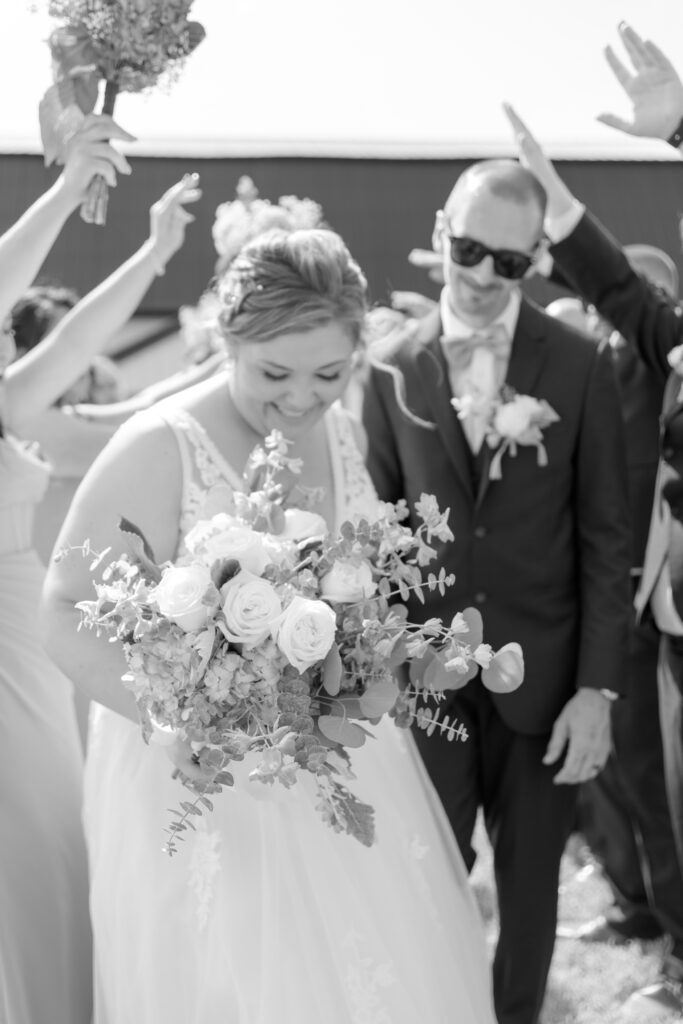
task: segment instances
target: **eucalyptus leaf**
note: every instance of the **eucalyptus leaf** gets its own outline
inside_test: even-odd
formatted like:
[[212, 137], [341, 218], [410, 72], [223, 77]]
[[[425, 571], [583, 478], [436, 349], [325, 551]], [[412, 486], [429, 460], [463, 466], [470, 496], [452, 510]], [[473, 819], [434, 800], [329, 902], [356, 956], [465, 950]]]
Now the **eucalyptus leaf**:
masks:
[[317, 721], [319, 730], [325, 737], [345, 747], [355, 748], [360, 747], [365, 743], [366, 737], [362, 729], [342, 717], [330, 715], [321, 715]]
[[522, 684], [524, 677], [524, 661], [522, 649], [519, 644], [512, 642], [501, 648], [493, 657], [488, 668], [482, 669], [481, 677], [483, 685], [491, 692], [502, 694], [513, 692]]
[[399, 692], [398, 687], [393, 680], [388, 679], [372, 684], [359, 700], [360, 706], [363, 713], [367, 718], [375, 718], [383, 715], [394, 707]]
[[469, 628], [469, 632], [463, 636], [472, 650], [475, 650], [483, 641], [483, 620], [480, 612], [475, 607], [468, 607], [461, 613]]
[[323, 662], [322, 669], [322, 683], [326, 692], [332, 696], [336, 696], [340, 691], [343, 668], [342, 660], [337, 645], [333, 644]]

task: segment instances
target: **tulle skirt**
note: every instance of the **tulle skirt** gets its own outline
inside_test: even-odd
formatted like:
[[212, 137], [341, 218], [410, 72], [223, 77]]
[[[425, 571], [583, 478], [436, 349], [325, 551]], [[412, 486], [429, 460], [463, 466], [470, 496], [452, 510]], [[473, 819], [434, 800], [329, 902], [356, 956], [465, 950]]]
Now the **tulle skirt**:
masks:
[[135, 725], [98, 705], [93, 711], [86, 775], [85, 820], [91, 871], [91, 908], [95, 938], [96, 1024], [410, 1024], [494, 1024], [486, 950], [479, 915], [456, 843], [409, 734], [386, 722], [375, 729], [376, 739], [353, 753], [356, 795], [376, 808], [377, 844], [368, 849], [349, 836], [334, 833], [317, 815], [314, 781], [305, 777], [290, 790], [247, 780], [246, 765], [237, 765], [236, 786], [214, 797], [214, 811], [194, 820], [197, 826], [171, 859], [162, 850], [170, 813], [188, 793], [171, 776], [172, 766], [162, 748], [144, 744]]
[[35, 554], [30, 552], [0, 556], [0, 855], [0, 1022], [9, 1024], [90, 1024], [92, 1004], [91, 961], [86, 853], [81, 824], [82, 758], [70, 683], [51, 662], [40, 646], [37, 610], [44, 571]]

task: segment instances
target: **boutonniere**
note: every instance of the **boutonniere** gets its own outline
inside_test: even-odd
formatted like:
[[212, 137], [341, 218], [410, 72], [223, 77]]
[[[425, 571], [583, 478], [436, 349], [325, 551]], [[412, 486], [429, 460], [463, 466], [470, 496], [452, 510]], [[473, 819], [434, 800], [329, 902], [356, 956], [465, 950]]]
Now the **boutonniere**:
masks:
[[672, 370], [682, 377], [683, 377], [683, 344], [675, 347], [668, 353], [667, 360]]
[[[518, 446], [534, 446], [537, 450], [537, 462], [542, 468], [549, 463], [543, 440], [543, 430], [561, 418], [547, 401], [518, 393], [510, 386], [504, 384], [495, 400], [489, 402], [486, 419], [485, 441], [491, 449], [497, 449], [490, 464], [489, 479], [496, 480], [502, 478], [502, 460], [505, 453], [516, 456]], [[482, 410], [466, 397], [462, 399], [452, 399], [452, 404], [461, 419]]]

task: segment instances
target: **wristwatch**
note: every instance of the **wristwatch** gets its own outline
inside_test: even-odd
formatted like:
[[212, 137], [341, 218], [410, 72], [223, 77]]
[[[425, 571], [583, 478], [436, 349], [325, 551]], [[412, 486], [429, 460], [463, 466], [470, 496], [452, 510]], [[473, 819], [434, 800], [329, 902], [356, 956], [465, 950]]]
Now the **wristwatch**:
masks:
[[602, 697], [611, 702], [614, 702], [620, 698], [620, 694], [612, 690], [605, 688], [600, 688], [598, 691]]

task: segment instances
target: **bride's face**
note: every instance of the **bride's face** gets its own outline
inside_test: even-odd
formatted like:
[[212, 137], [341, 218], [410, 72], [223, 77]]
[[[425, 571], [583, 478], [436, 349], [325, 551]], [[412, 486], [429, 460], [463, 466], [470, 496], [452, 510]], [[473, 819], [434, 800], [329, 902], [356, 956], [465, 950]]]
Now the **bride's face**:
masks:
[[293, 441], [302, 436], [317, 422], [331, 404], [341, 396], [347, 385], [351, 371], [354, 345], [345, 328], [338, 323], [333, 322], [304, 332], [284, 334], [267, 341], [241, 342], [235, 347], [231, 391], [235, 406], [252, 429], [264, 436], [274, 429], [280, 430], [286, 439]]

